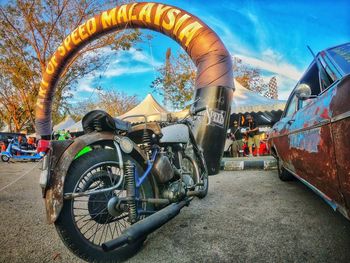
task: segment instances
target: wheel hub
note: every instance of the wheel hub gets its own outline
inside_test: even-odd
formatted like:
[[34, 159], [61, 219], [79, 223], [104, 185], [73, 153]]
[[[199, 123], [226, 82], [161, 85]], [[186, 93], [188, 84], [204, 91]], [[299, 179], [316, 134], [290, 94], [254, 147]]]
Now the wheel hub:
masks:
[[112, 193], [103, 193], [99, 194], [95, 194], [89, 197], [88, 208], [89, 213], [92, 219], [97, 222], [101, 224], [105, 224], [110, 222], [110, 220], [114, 217], [109, 214], [107, 207], [109, 201], [112, 197]]
[[117, 217], [121, 215], [121, 214], [125, 212], [125, 209], [122, 208], [124, 207], [120, 205], [120, 200], [117, 196], [113, 196], [108, 202], [108, 206], [107, 204], [108, 209], [108, 213], [115, 217]]

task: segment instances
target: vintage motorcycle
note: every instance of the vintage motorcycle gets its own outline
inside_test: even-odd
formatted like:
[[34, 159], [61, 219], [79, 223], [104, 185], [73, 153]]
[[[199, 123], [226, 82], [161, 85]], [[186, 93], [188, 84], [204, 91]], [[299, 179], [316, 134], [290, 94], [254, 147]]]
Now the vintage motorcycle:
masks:
[[48, 218], [49, 222], [54, 222], [59, 235], [67, 247], [76, 255], [87, 261], [122, 261], [135, 254], [141, 247], [148, 235], [176, 216], [184, 206], [188, 206], [194, 197], [204, 198], [208, 191], [208, 173], [202, 151], [198, 146], [192, 133], [191, 126], [198, 113], [207, 110], [203, 108], [190, 110], [191, 114], [182, 120], [174, 122], [147, 122], [147, 116], [137, 116], [144, 118], [144, 122], [133, 125], [126, 121], [113, 118], [105, 112], [98, 110], [90, 112], [83, 118], [82, 123], [85, 135], [72, 140], [51, 142], [48, 154], [44, 158], [40, 181], [45, 199]]

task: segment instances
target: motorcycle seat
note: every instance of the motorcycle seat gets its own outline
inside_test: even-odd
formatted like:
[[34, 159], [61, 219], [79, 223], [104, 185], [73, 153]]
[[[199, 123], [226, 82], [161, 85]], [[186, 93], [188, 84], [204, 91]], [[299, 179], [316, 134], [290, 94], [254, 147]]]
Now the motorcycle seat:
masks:
[[115, 122], [116, 129], [123, 131], [129, 131], [131, 127], [131, 123], [127, 121], [122, 120], [117, 118], [114, 118], [114, 122]]
[[100, 110], [95, 110], [86, 114], [82, 120], [82, 124], [84, 132], [88, 133], [95, 130], [98, 131], [113, 131], [118, 130], [125, 131], [129, 131], [131, 127], [131, 123], [115, 118], [111, 117], [107, 112]]

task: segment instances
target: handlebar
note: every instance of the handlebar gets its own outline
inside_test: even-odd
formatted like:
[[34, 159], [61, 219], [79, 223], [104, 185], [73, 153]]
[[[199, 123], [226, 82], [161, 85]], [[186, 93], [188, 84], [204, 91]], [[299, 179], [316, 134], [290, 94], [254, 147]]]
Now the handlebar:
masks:
[[207, 110], [207, 106], [203, 106], [195, 109], [192, 108], [190, 112], [192, 114], [190, 115], [195, 115], [199, 113], [200, 112]]

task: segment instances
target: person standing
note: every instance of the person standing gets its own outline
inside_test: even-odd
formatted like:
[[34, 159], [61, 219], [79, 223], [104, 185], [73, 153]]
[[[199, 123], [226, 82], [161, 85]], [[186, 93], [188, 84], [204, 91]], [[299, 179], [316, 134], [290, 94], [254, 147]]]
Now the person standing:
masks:
[[240, 128], [237, 121], [234, 121], [234, 124], [231, 133], [231, 137], [233, 141], [231, 147], [232, 157], [239, 157], [239, 154], [242, 149], [243, 143], [243, 136], [240, 130]]
[[254, 143], [256, 149], [257, 155], [258, 156], [259, 156], [260, 144], [260, 137], [258, 133], [259, 130], [258, 125], [250, 114], [247, 115], [248, 126], [249, 128], [247, 132], [248, 138], [249, 157], [251, 157], [253, 156], [253, 152], [252, 148]]

